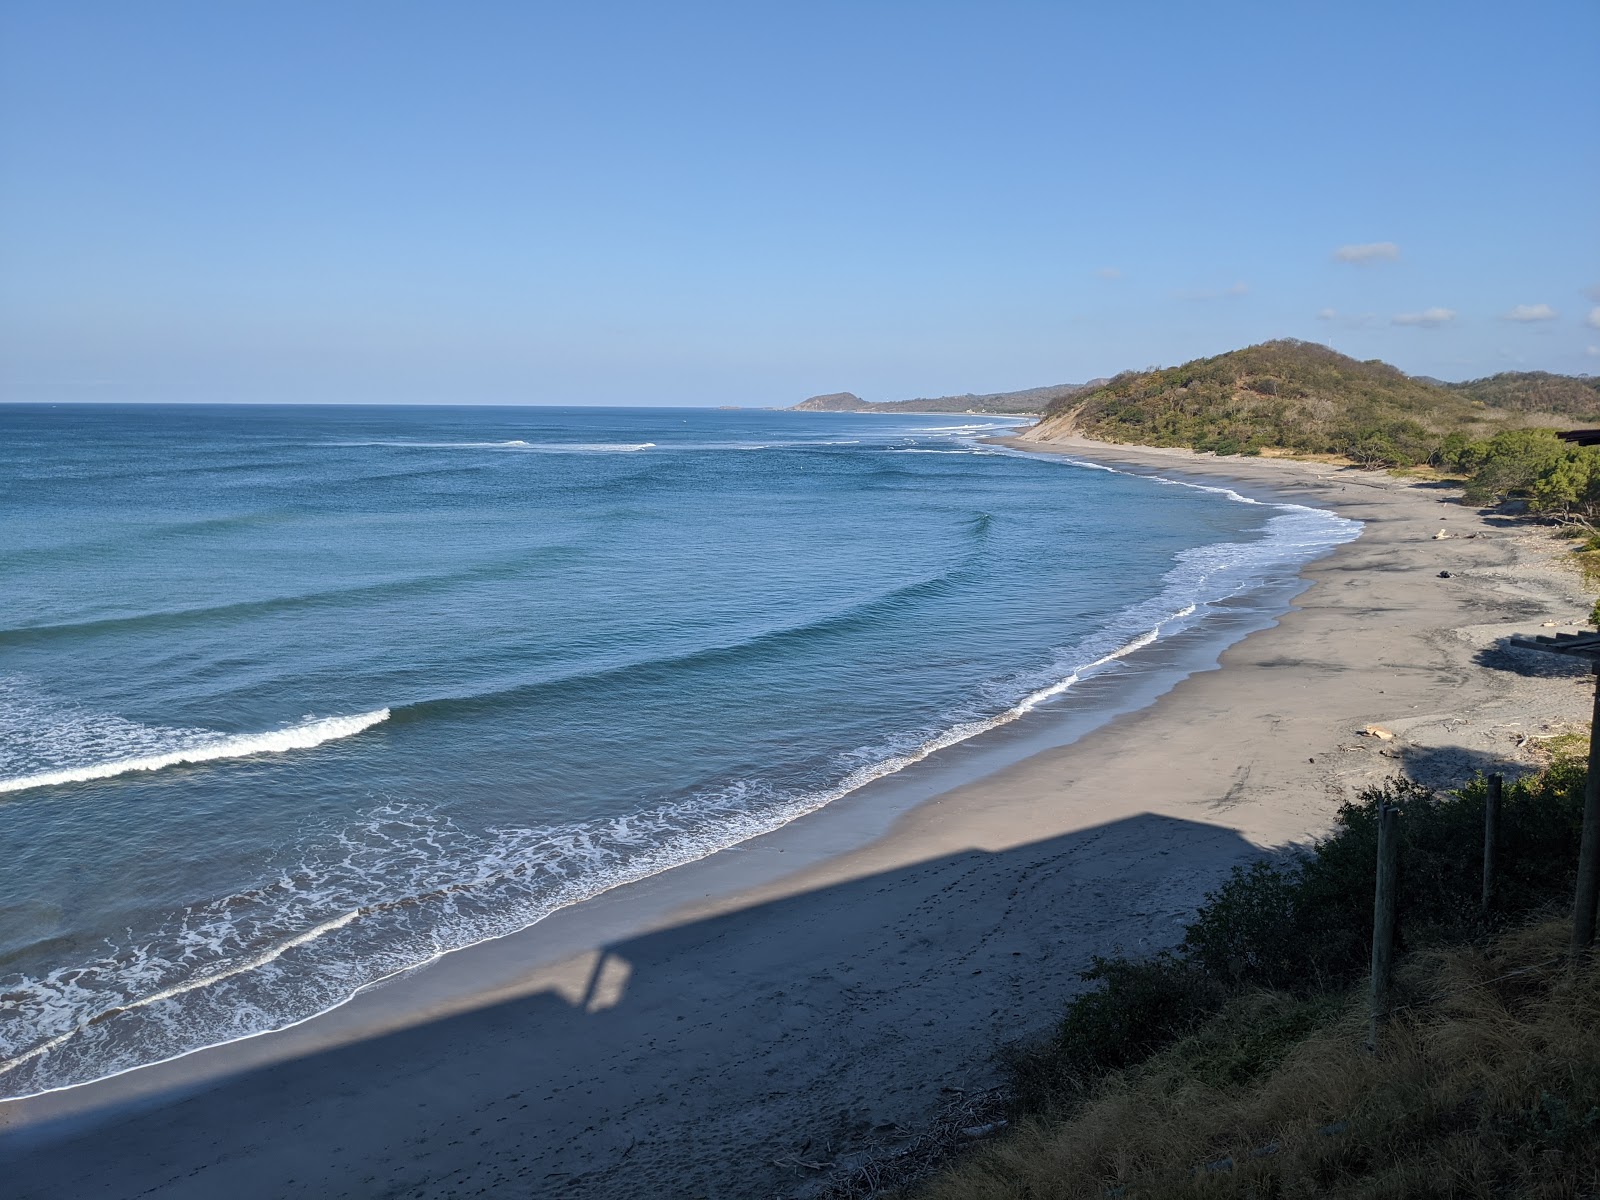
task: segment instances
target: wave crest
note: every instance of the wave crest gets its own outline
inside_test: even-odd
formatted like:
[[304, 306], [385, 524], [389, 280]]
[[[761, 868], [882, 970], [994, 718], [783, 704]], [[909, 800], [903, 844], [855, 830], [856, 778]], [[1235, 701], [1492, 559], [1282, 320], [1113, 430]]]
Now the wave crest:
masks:
[[0, 779], [0, 794], [109, 778], [131, 773], [155, 771], [172, 766], [304, 749], [357, 734], [390, 718], [389, 708], [359, 714], [316, 719], [273, 731], [235, 735], [189, 731], [177, 731], [184, 741], [173, 748], [136, 756], [69, 766]]

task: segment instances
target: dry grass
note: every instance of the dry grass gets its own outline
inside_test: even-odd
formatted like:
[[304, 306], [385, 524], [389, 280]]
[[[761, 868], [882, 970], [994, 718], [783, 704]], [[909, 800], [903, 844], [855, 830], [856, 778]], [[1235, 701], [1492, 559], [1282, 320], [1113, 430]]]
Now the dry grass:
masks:
[[1586, 727], [1563, 726], [1558, 724], [1553, 726], [1555, 733], [1529, 734], [1530, 749], [1536, 762], [1548, 765], [1587, 758], [1591, 731]]
[[1444, 469], [1423, 463], [1413, 465], [1390, 468], [1389, 473], [1397, 478], [1414, 482], [1433, 483], [1461, 487], [1466, 481], [1461, 472], [1453, 469]]
[[1600, 1195], [1600, 966], [1569, 977], [1561, 957], [1568, 931], [1564, 922], [1546, 922], [1507, 934], [1488, 947], [1463, 947], [1410, 958], [1398, 980], [1402, 1003], [1379, 1057], [1364, 1053], [1364, 1005], [1359, 993], [1309, 1002], [1265, 993], [1239, 1000], [1195, 1035], [1132, 1070], [1110, 1076], [1073, 1115], [1029, 1122], [922, 1187], [923, 1200], [1103, 1200], [1107, 1197], [1575, 1197]]
[[1280, 447], [1264, 446], [1260, 449], [1259, 456], [1264, 458], [1316, 463], [1341, 467], [1357, 467], [1356, 461], [1347, 456], [1339, 454], [1304, 453]]

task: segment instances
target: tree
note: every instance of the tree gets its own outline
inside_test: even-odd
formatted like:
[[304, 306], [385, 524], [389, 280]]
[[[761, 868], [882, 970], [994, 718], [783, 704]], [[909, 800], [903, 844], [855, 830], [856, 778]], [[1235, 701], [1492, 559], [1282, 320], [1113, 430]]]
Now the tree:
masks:
[[1466, 489], [1466, 498], [1472, 503], [1491, 503], [1518, 496], [1529, 497], [1541, 477], [1553, 469], [1571, 449], [1547, 429], [1525, 429], [1502, 432], [1482, 445], [1482, 456]]

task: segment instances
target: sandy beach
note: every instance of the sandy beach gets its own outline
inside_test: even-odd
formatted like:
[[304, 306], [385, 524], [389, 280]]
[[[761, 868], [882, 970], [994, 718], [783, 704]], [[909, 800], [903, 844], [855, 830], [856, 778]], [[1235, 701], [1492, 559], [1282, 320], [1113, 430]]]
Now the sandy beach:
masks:
[[[1151, 951], [1174, 942], [1194, 907], [1234, 864], [1325, 831], [1340, 801], [1396, 772], [1448, 784], [1478, 769], [1521, 772], [1540, 764], [1540, 740], [1586, 721], [1593, 692], [1588, 676], [1501, 646], [1507, 634], [1583, 624], [1592, 600], [1550, 536], [1457, 505], [1448, 490], [1335, 466], [1068, 442], [1022, 447], [1324, 507], [1364, 522], [1363, 536], [1310, 566], [1294, 609], [1273, 624], [1241, 609], [1238, 642], [1217, 658], [1198, 644], [1152, 647], [1139, 708], [1090, 729], [1040, 718], [952, 749], [772, 834], [561, 911], [523, 933], [446, 956], [301, 1025], [85, 1086], [0, 1105], [0, 1174], [7, 1197], [761, 1197], [812, 1194], [868, 1156], [891, 1154], [956, 1096], [996, 1084], [998, 1047], [1046, 1027], [1094, 953]], [[1187, 653], [1193, 673], [1163, 694], [1156, 669]]]

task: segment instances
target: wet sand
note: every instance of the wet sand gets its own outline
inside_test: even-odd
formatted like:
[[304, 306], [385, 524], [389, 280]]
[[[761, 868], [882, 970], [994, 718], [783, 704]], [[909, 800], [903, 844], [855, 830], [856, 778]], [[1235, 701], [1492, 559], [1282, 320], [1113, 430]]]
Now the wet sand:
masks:
[[[1500, 645], [1507, 634], [1581, 622], [1590, 602], [1552, 540], [1447, 502], [1451, 494], [1368, 473], [1272, 460], [1230, 459], [1073, 442], [1026, 447], [1328, 507], [1366, 523], [1362, 537], [1309, 567], [1294, 609], [1276, 622], [1242, 609], [1237, 643], [1217, 658], [1198, 645], [1151, 648], [1145, 706], [1088, 730], [1024, 722], [948, 752], [771, 835], [562, 911], [523, 933], [450, 955], [299, 1026], [52, 1095], [0, 1105], [0, 1177], [15, 1197], [756, 1196], [804, 1194], [868, 1154], [892, 1152], [952, 1095], [997, 1080], [996, 1047], [1046, 1027], [1091, 955], [1171, 945], [1194, 906], [1234, 863], [1326, 830], [1341, 799], [1399, 770], [1444, 783], [1480, 769], [1531, 770], [1540, 738], [1588, 719], [1589, 678]], [[1161, 695], [1175, 655], [1188, 653], [1195, 672]], [[1395, 733], [1389, 740], [1359, 734], [1369, 723]]]

